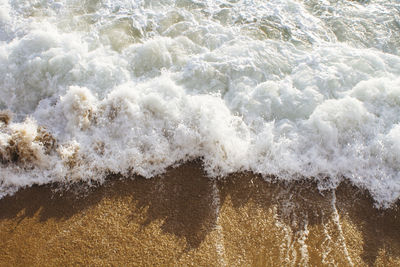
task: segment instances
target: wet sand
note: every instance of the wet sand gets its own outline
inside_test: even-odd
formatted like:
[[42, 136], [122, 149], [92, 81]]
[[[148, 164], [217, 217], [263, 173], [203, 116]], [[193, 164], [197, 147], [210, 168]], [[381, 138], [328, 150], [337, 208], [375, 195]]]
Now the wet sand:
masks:
[[366, 193], [347, 184], [343, 184], [334, 192], [328, 191], [321, 194], [312, 182], [300, 182], [288, 184], [266, 182], [256, 175], [245, 173], [232, 175], [220, 181], [207, 179], [198, 163], [188, 163], [178, 168], [169, 170], [164, 176], [148, 180], [138, 177], [131, 180], [113, 178], [101, 186], [87, 190], [76, 188], [66, 192], [54, 190], [55, 185], [33, 187], [22, 190], [13, 196], [0, 200], [0, 266], [59, 266], [82, 265], [101, 266], [105, 265], [126, 266], [251, 266], [400, 266], [400, 212], [397, 207], [383, 211], [374, 208], [372, 199]]

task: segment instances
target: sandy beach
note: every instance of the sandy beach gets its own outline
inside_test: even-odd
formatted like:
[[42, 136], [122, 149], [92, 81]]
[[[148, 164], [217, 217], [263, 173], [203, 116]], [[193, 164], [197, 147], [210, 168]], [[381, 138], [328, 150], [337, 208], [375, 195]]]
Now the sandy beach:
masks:
[[42, 1], [0, 0], [0, 266], [350, 266], [400, 266], [400, 0], [350, 1], [284, 0], [256, 1], [223, 0], [213, 1], [185, 0], [54, 0]]
[[344, 183], [334, 192], [319, 192], [313, 183], [301, 182], [287, 184], [266, 182], [254, 174], [236, 174], [219, 181], [213, 181], [206, 177], [199, 164], [189, 163], [168, 171], [165, 175], [148, 180], [138, 177], [129, 180], [113, 178], [101, 186], [82, 190], [78, 185], [68, 191], [58, 191], [56, 186], [37, 186], [21, 190], [16, 195], [0, 199], [0, 266], [64, 266], [68, 265], [113, 266], [264, 266], [374, 266], [400, 266], [400, 213], [397, 207], [383, 211], [374, 208], [372, 199], [365, 193]]

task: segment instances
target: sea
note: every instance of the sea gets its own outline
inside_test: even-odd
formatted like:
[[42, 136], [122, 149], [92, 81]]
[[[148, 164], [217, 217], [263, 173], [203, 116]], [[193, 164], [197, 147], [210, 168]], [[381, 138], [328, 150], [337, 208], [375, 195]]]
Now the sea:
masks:
[[349, 1], [345, 0], [140, 0], [0, 0], [0, 197], [15, 193], [19, 189], [34, 185], [53, 184], [68, 185], [78, 183], [93, 185], [102, 184], [110, 175], [117, 174], [128, 179], [137, 175], [149, 178], [165, 173], [167, 169], [191, 161], [199, 161], [210, 179], [219, 179], [236, 172], [252, 172], [272, 181], [292, 182], [305, 179], [314, 181], [320, 190], [334, 189], [344, 181], [369, 192], [378, 207], [388, 208], [400, 198], [400, 2], [396, 0]]

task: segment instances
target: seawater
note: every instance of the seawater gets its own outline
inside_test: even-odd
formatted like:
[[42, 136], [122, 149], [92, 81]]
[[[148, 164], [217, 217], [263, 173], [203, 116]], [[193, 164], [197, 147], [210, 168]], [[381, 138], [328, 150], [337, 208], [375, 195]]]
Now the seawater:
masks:
[[141, 0], [0, 0], [0, 111], [0, 192], [0, 196], [13, 193], [20, 188], [36, 184], [56, 183], [67, 184], [76, 182], [101, 183], [111, 172], [125, 176], [138, 175], [150, 178], [186, 161], [200, 159], [210, 177], [221, 177], [233, 172], [248, 171], [283, 180], [315, 179], [321, 189], [335, 188], [343, 179], [369, 191], [379, 207], [387, 207], [400, 198], [400, 2], [396, 0], [357, 1], [277, 0], [208, 0]]

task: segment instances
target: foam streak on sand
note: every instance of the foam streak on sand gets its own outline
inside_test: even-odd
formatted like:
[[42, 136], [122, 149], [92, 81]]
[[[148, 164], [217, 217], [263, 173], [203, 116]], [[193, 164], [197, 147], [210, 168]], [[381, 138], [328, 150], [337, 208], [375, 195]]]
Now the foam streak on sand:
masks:
[[219, 217], [220, 215], [220, 206], [221, 208], [220, 198], [219, 194], [220, 194], [217, 184], [214, 180], [213, 182], [212, 189], [213, 201], [213, 205], [215, 209], [216, 222], [215, 229], [216, 227], [218, 237], [216, 239], [216, 250], [218, 254], [218, 258], [219, 266], [228, 266], [225, 259], [225, 250], [223, 233], [222, 228]]
[[333, 220], [336, 226], [337, 226], [337, 231], [338, 229], [340, 243], [343, 247], [344, 256], [345, 256], [347, 261], [350, 266], [354, 266], [354, 265], [349, 255], [349, 254], [343, 232], [342, 227], [340, 220], [340, 217], [338, 211], [336, 207], [336, 194], [333, 190], [332, 195], [332, 204], [333, 216]]
[[316, 180], [320, 189], [336, 188], [345, 178], [358, 187], [368, 189], [379, 207], [388, 207], [400, 197], [400, 53], [400, 3], [396, 0], [358, 1], [275, 0], [267, 1], [214, 1], [176, 0], [154, 1], [143, 0], [87, 1], [66, 0], [24, 1], [0, 1], [0, 110], [10, 110], [15, 116], [14, 121], [0, 121], [0, 196], [12, 193], [20, 188], [36, 184], [85, 182], [94, 184], [103, 183], [108, 174], [139, 175], [150, 178], [186, 161], [201, 159], [208, 176], [219, 177], [242, 171], [251, 171], [267, 177], [272, 175], [281, 180], [293, 181], [305, 178]]

